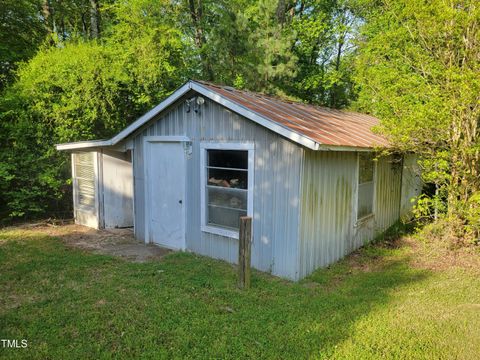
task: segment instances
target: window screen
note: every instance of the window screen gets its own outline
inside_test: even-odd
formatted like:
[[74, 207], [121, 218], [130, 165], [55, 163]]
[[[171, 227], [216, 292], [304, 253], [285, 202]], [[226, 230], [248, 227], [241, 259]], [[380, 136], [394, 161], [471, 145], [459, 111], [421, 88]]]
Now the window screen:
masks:
[[358, 169], [358, 194], [357, 219], [360, 219], [369, 215], [373, 213], [374, 187], [374, 165], [373, 156], [370, 154], [359, 154]]
[[95, 207], [95, 178], [93, 153], [89, 152], [87, 153], [81, 153], [75, 154], [75, 171], [76, 191], [78, 204], [83, 206], [90, 207]]
[[206, 225], [218, 227], [233, 230], [238, 230], [239, 226], [239, 217], [247, 215], [248, 195], [248, 151], [240, 150], [212, 150], [207, 150], [206, 175], [207, 179], [206, 184]]

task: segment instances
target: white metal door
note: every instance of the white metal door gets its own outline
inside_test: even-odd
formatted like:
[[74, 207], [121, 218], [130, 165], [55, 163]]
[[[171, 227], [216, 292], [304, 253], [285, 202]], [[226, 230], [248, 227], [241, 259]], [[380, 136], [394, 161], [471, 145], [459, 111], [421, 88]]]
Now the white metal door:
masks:
[[169, 141], [145, 141], [146, 161], [145, 160], [146, 189], [146, 239], [151, 242], [173, 249], [185, 249], [185, 156], [182, 143]]

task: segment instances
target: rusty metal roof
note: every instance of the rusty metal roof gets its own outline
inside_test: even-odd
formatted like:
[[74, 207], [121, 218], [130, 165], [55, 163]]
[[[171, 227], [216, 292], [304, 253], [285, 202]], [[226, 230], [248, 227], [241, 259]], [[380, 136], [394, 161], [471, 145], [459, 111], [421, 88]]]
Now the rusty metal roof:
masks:
[[389, 146], [386, 138], [373, 132], [372, 128], [380, 123], [378, 119], [368, 115], [352, 112], [311, 105], [299, 102], [290, 101], [257, 93], [235, 89], [231, 87], [222, 86], [202, 81], [196, 81], [208, 89], [237, 104], [295, 132], [323, 145], [369, 148]]
[[388, 146], [388, 141], [382, 136], [373, 132], [372, 128], [379, 124], [379, 120], [374, 117], [357, 113], [331, 109], [287, 100], [201, 81], [194, 81], [190, 80], [164, 100], [113, 137], [107, 140], [88, 141], [60, 144], [55, 147], [59, 150], [74, 150], [118, 146], [129, 136], [141, 128], [163, 111], [194, 91], [259, 124], [301, 145], [314, 150], [334, 150], [341, 151], [346, 150], [369, 149]]

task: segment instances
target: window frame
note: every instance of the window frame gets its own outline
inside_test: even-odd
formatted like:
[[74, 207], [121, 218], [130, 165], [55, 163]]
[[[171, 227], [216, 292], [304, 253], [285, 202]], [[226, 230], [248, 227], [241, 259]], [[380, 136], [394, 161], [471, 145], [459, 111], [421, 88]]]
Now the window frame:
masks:
[[372, 208], [372, 212], [361, 217], [358, 217], [358, 213], [359, 205], [358, 207], [359, 195], [359, 191], [360, 185], [359, 181], [360, 177], [360, 157], [362, 153], [358, 152], [356, 162], [357, 162], [356, 181], [356, 187], [355, 216], [357, 224], [367, 220], [375, 216], [376, 210], [376, 196], [377, 174], [377, 161], [374, 160], [375, 158], [372, 152], [372, 155], [371, 153], [373, 165], [373, 177], [372, 181], [373, 185]]
[[231, 150], [248, 151], [247, 186], [247, 216], [253, 217], [253, 203], [254, 181], [254, 144], [249, 142], [236, 143], [208, 142], [200, 142], [200, 176], [201, 198], [200, 204], [201, 208], [201, 231], [226, 237], [236, 239], [239, 237], [238, 231], [230, 230], [222, 227], [210, 225], [207, 224], [206, 208], [207, 204], [206, 200], [207, 170], [207, 154], [208, 150]]

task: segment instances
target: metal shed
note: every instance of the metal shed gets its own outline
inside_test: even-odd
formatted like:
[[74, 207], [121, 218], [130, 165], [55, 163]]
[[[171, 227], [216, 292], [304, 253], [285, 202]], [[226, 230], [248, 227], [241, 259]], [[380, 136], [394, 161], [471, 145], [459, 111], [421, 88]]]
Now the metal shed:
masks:
[[[203, 82], [189, 81], [161, 103], [111, 139], [57, 145], [57, 149], [71, 151], [76, 221], [87, 226], [100, 227], [134, 226], [135, 236], [140, 240], [175, 249], [190, 251], [235, 263], [238, 252], [238, 217], [247, 214], [253, 217], [252, 267], [292, 280], [299, 280], [319, 267], [328, 265], [374, 238], [411, 210], [411, 199], [421, 192], [421, 183], [414, 155], [405, 157], [391, 156], [375, 159], [372, 154], [377, 147], [389, 147], [386, 139], [371, 130], [379, 121], [370, 116], [308, 105]], [[87, 183], [78, 170], [86, 160], [87, 154], [92, 154], [91, 171], [86, 171]]]

